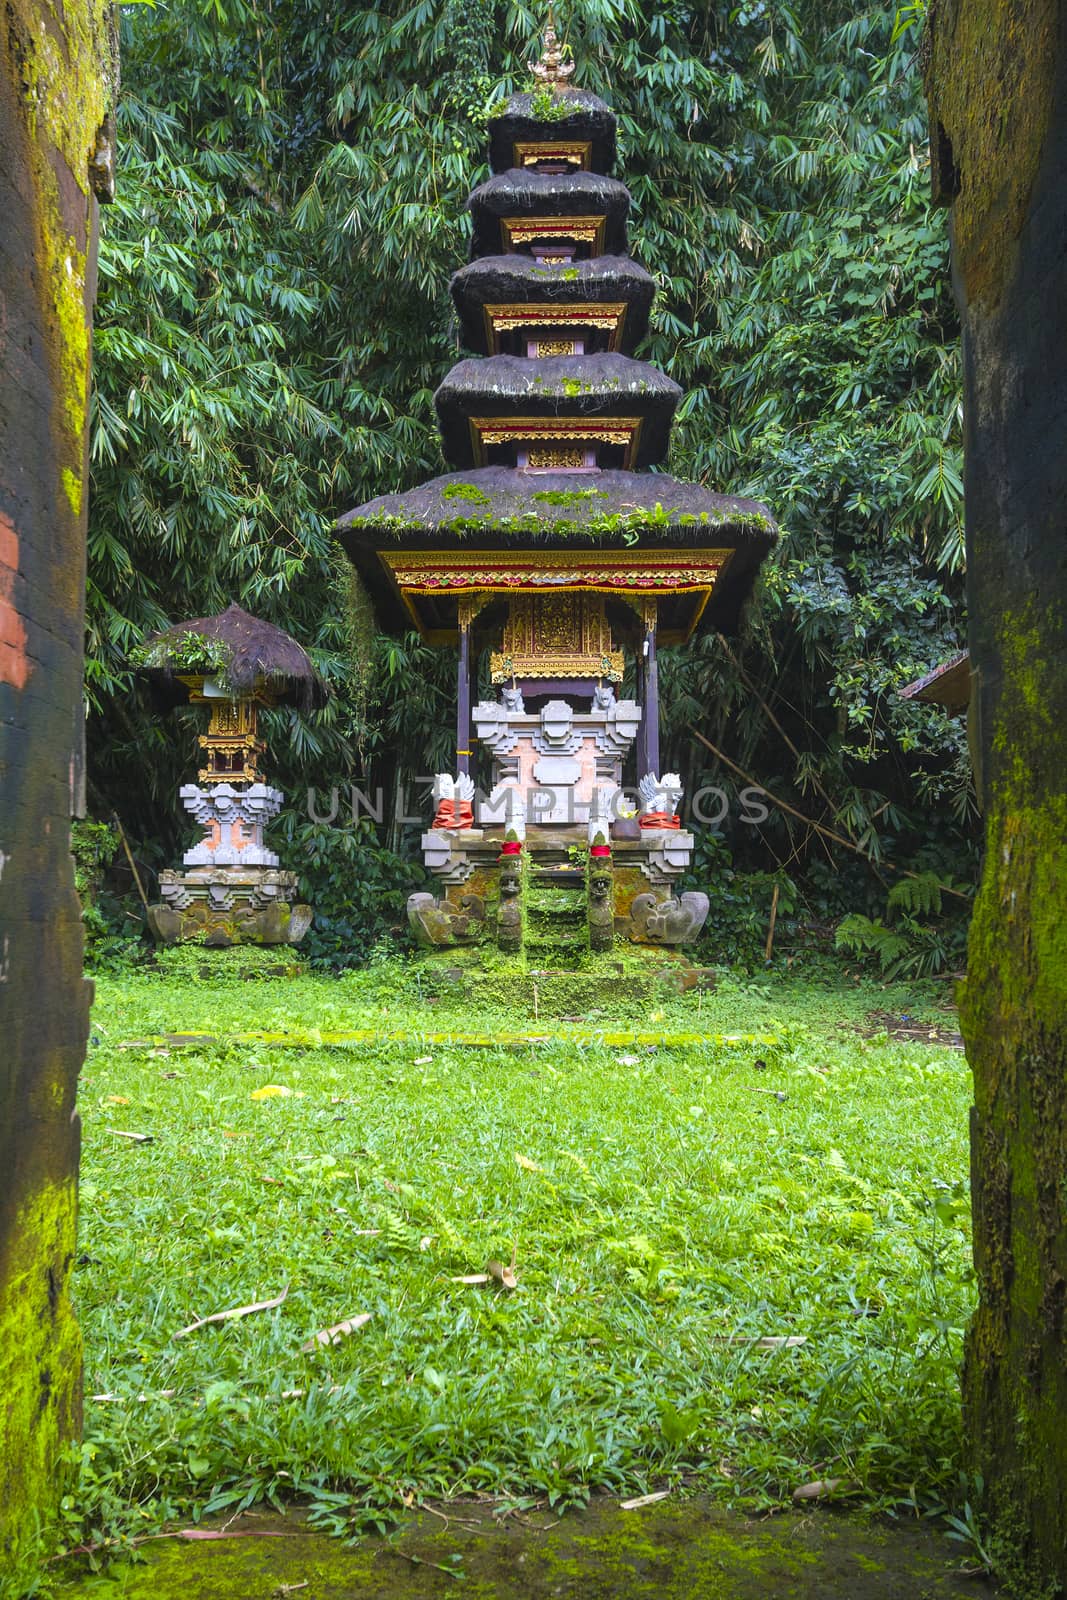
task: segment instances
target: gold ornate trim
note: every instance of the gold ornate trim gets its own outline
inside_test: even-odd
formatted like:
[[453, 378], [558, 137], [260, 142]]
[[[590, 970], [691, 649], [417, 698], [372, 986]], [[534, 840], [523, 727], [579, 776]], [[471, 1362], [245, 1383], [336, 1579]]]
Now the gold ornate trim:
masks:
[[491, 594], [517, 590], [584, 591], [633, 596], [644, 622], [647, 616], [643, 607], [656, 608], [650, 592], [667, 594], [711, 590], [733, 552], [726, 550], [694, 551], [687, 549], [664, 554], [650, 553], [544, 551], [540, 552], [383, 552], [380, 557], [403, 594], [473, 595], [486, 605]]
[[624, 447], [623, 470], [629, 470], [636, 455], [643, 419], [630, 417], [547, 419], [543, 418], [471, 418], [469, 423], [476, 464], [482, 466], [487, 464], [490, 446], [534, 442], [559, 443], [582, 442], [618, 445]]
[[538, 657], [536, 663], [524, 660], [516, 661], [513, 656], [504, 652], [492, 652], [490, 656], [490, 675], [492, 684], [509, 683], [515, 677], [538, 679], [561, 678], [606, 679], [613, 682], [621, 682], [625, 672], [624, 656], [622, 650], [612, 650], [600, 656], [586, 658], [566, 656], [554, 657]]
[[513, 165], [517, 168], [532, 167], [542, 161], [565, 161], [574, 165], [580, 170], [590, 170], [592, 146], [590, 141], [554, 141], [516, 141], [513, 146]]
[[560, 305], [528, 302], [511, 304], [488, 304], [483, 308], [488, 347], [491, 353], [498, 353], [500, 333], [528, 328], [531, 337], [536, 337], [539, 330], [572, 327], [576, 329], [592, 328], [609, 332], [608, 350], [617, 352], [621, 342], [628, 306], [623, 302], [603, 302]]
[[568, 46], [561, 46], [556, 32], [554, 7], [550, 0], [547, 21], [543, 37], [543, 51], [539, 60], [531, 65], [531, 74], [539, 83], [552, 88], [557, 93], [566, 87], [575, 70], [575, 65]]
[[510, 253], [520, 246], [542, 240], [552, 243], [565, 239], [590, 246], [591, 255], [602, 255], [606, 223], [606, 215], [593, 216], [556, 217], [505, 217], [500, 219], [502, 242], [505, 253]]
[[476, 618], [485, 607], [491, 603], [491, 596], [483, 591], [473, 591], [460, 597], [458, 601], [458, 620], [460, 629], [464, 631], [468, 630]]

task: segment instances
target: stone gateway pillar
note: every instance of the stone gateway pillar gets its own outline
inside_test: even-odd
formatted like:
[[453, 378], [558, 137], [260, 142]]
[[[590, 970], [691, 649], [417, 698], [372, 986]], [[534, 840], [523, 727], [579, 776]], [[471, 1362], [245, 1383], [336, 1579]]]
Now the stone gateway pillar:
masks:
[[980, 1299], [967, 1341], [963, 1384], [972, 1469], [985, 1477], [984, 1510], [995, 1546], [1014, 1551], [1017, 1590], [1067, 1582], [1067, 791], [1067, 189], [1067, 0], [940, 0], [933, 6], [928, 86], [935, 194], [952, 205], [953, 267], [962, 320], [965, 365], [966, 505], [973, 683], [972, 732], [987, 830], [984, 873], [971, 932], [962, 1026], [976, 1082], [972, 1132], [975, 1252]]
[[81, 774], [81, 715], [90, 312], [94, 289], [97, 193], [110, 194], [111, 154], [105, 121], [114, 56], [108, 9], [96, 0], [70, 0], [56, 7], [41, 0], [9, 0], [0, 44], [0, 1573], [32, 1559], [39, 1525], [54, 1504], [58, 1452], [80, 1427], [82, 1350], [69, 1296], [74, 1255], [79, 1131], [74, 1096], [86, 1041], [89, 991], [82, 977], [82, 935], [68, 838]]

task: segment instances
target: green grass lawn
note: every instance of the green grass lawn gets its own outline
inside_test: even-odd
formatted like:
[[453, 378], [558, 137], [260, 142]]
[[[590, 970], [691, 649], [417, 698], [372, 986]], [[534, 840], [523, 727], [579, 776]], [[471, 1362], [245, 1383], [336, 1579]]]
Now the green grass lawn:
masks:
[[[527, 992], [508, 1010], [508, 984], [497, 985], [496, 1010], [429, 994], [422, 966], [396, 963], [337, 978], [196, 982], [172, 973], [101, 979], [81, 1097], [84, 1149], [77, 1301], [86, 1341], [86, 1386], [87, 1398], [83, 1476], [70, 1504], [70, 1533], [105, 1535], [266, 1497], [309, 1496], [325, 1521], [359, 1527], [422, 1500], [470, 1494], [567, 1504], [598, 1490], [633, 1493], [684, 1482], [752, 1507], [779, 1504], [810, 1479], [841, 1478], [871, 1505], [952, 1501], [959, 1468], [957, 1365], [972, 1294], [965, 1176], [970, 1075], [961, 1054], [938, 1045], [863, 1038], [855, 1027], [872, 1008], [934, 1016], [933, 991], [725, 981], [716, 993], [641, 1000], [623, 978], [574, 1020], [531, 1019]], [[281, 1306], [174, 1336], [198, 1318], [288, 1291]], [[369, 1320], [334, 1346], [300, 1349], [317, 1331], [369, 1312]], [[454, 1281], [513, 1261], [517, 1287]], [[604, 1042], [604, 1029], [685, 1041], [672, 1046]], [[315, 1041], [363, 1029], [400, 1036], [339, 1046]], [[208, 1033], [214, 1043], [167, 1047], [150, 1041], [168, 1033]], [[299, 1046], [232, 1038], [255, 1033], [299, 1037]], [[461, 1032], [510, 1046], [441, 1043]]]

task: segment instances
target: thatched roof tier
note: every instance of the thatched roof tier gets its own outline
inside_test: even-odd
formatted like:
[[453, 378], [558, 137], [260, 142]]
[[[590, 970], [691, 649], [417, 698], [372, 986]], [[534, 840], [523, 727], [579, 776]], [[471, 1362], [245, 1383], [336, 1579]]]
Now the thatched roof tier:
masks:
[[621, 303], [626, 307], [617, 346], [620, 353], [630, 354], [646, 333], [650, 309], [655, 292], [655, 280], [643, 267], [628, 257], [603, 256], [571, 263], [540, 263], [525, 254], [481, 257], [453, 274], [450, 290], [461, 321], [464, 344], [480, 354], [490, 354], [486, 308], [541, 304], [550, 309], [570, 304], [591, 305]]
[[[451, 370], [436, 393], [435, 399], [446, 460], [459, 469], [486, 464], [481, 446], [487, 431], [479, 424], [490, 419], [503, 422], [513, 419], [558, 423], [581, 419], [621, 419], [640, 425], [630, 429], [632, 441], [625, 464], [632, 469], [656, 465], [666, 457], [672, 420], [683, 390], [653, 365], [620, 355], [606, 354], [535, 359], [505, 355], [461, 361]], [[524, 437], [536, 438], [534, 430]]]
[[335, 526], [335, 534], [369, 589], [383, 627], [401, 633], [415, 621], [430, 638], [443, 643], [455, 631], [457, 600], [447, 595], [420, 597], [414, 614], [411, 596], [405, 602], [387, 562], [395, 552], [569, 552], [579, 559], [584, 554], [616, 551], [625, 560], [635, 553], [718, 551], [729, 554], [709, 596], [696, 590], [660, 596], [663, 638], [684, 638], [696, 625], [733, 632], [761, 562], [777, 540], [776, 525], [759, 502], [714, 494], [699, 485], [680, 482], [665, 474], [604, 471], [585, 478], [559, 473], [530, 474], [511, 468], [487, 468], [442, 476], [407, 492], [379, 497], [343, 516]]
[[278, 703], [295, 704], [306, 710], [325, 703], [326, 691], [306, 651], [292, 637], [274, 625], [255, 618], [233, 602], [222, 614], [189, 620], [147, 637], [137, 652], [139, 674], [149, 680], [163, 704], [176, 705], [188, 698], [188, 689], [180, 678], [202, 676], [219, 679], [238, 696], [263, 691]]
[[521, 167], [529, 158], [529, 146], [588, 146], [584, 165], [594, 173], [611, 174], [616, 152], [616, 118], [604, 101], [591, 92], [568, 87], [554, 96], [553, 107], [560, 114], [550, 119], [538, 118], [534, 108], [542, 97], [527, 93], [511, 95], [499, 113], [489, 120], [490, 161], [493, 172], [503, 172], [513, 167]]
[[968, 650], [962, 650], [928, 673], [898, 691], [902, 698], [941, 705], [953, 716], [962, 715], [967, 709], [971, 700], [972, 676]]
[[519, 236], [525, 223], [550, 219], [555, 223], [570, 222], [589, 235], [584, 253], [626, 255], [627, 245], [626, 223], [630, 204], [630, 193], [622, 183], [603, 175], [582, 171], [570, 174], [548, 174], [512, 168], [489, 179], [473, 191], [467, 203], [473, 219], [471, 258], [506, 253], [528, 241]]

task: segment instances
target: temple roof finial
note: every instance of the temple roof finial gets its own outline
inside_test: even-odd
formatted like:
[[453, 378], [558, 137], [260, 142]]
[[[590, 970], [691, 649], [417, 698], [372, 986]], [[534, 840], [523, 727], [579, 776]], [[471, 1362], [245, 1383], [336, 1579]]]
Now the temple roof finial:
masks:
[[539, 84], [558, 90], [567, 87], [575, 69], [574, 60], [565, 60], [563, 50], [560, 46], [555, 26], [554, 7], [550, 0], [543, 40], [543, 52], [539, 61], [532, 65], [532, 75]]

